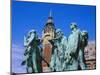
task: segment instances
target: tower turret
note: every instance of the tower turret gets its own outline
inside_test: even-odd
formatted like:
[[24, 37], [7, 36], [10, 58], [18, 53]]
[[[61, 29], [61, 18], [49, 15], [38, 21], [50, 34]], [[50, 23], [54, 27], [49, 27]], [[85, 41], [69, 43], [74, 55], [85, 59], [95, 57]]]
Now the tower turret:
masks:
[[[48, 40], [50, 40], [54, 38], [55, 36], [55, 27], [52, 15], [52, 12], [50, 11], [48, 19], [45, 25], [42, 33], [43, 43], [43, 51], [45, 59], [48, 63], [50, 62], [52, 50], [52, 46]], [[43, 63], [43, 66], [47, 66], [46, 63]]]

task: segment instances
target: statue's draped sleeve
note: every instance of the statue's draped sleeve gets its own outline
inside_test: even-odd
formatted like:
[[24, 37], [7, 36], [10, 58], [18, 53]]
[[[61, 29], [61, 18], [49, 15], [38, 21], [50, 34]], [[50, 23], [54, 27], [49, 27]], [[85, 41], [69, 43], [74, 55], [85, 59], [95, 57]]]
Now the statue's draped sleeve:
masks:
[[78, 30], [76, 30], [76, 31], [72, 33], [69, 37], [68, 42], [68, 47], [67, 47], [69, 52], [71, 52], [75, 53], [78, 47], [80, 35], [80, 31]]
[[31, 42], [32, 42], [34, 38], [34, 34], [29, 35], [31, 36], [25, 37], [24, 38], [24, 44], [25, 46], [29, 46]]

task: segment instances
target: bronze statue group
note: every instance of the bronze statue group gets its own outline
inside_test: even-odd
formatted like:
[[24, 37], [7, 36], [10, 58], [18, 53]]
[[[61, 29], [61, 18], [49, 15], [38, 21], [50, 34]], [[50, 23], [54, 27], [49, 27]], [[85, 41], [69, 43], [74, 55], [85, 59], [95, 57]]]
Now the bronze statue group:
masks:
[[78, 29], [80, 28], [78, 28], [76, 23], [71, 23], [70, 27], [72, 32], [71, 33], [68, 37], [65, 37], [63, 33], [60, 29], [56, 29], [55, 38], [51, 40], [48, 41], [52, 44], [52, 53], [50, 63], [47, 63], [43, 56], [43, 50], [42, 43], [42, 39], [39, 39], [39, 38], [36, 31], [34, 30], [30, 30], [27, 36], [25, 37], [24, 38], [25, 53], [24, 54], [25, 58], [23, 62], [22, 61], [21, 65], [26, 65], [27, 73], [39, 73], [43, 72], [43, 70], [42, 61], [46, 62], [48, 66], [48, 67], [50, 70], [50, 72], [62, 71], [79, 70], [79, 66], [81, 70], [83, 70], [87, 69], [85, 62], [84, 51], [84, 50], [88, 43], [88, 35], [87, 31], [82, 31]]

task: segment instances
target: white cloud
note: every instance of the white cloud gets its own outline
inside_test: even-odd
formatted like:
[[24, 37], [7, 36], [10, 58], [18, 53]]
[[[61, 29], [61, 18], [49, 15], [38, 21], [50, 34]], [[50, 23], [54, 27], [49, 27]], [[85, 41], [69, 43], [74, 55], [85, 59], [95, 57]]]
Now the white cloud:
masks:
[[21, 66], [21, 62], [23, 61], [24, 55], [23, 56], [24, 52], [24, 47], [20, 45], [14, 44], [12, 44], [12, 71], [14, 72], [21, 73], [25, 73], [26, 72], [25, 68], [26, 70], [25, 66]]

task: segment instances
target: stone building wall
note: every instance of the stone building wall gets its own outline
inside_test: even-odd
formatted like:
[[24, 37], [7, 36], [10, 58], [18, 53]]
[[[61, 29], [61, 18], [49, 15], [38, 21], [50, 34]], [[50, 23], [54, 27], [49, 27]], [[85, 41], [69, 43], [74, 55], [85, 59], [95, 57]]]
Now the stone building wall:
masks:
[[95, 69], [96, 67], [96, 46], [95, 41], [91, 41], [90, 43], [89, 41], [87, 48], [86, 46], [84, 53], [85, 51], [85, 58], [88, 69]]

